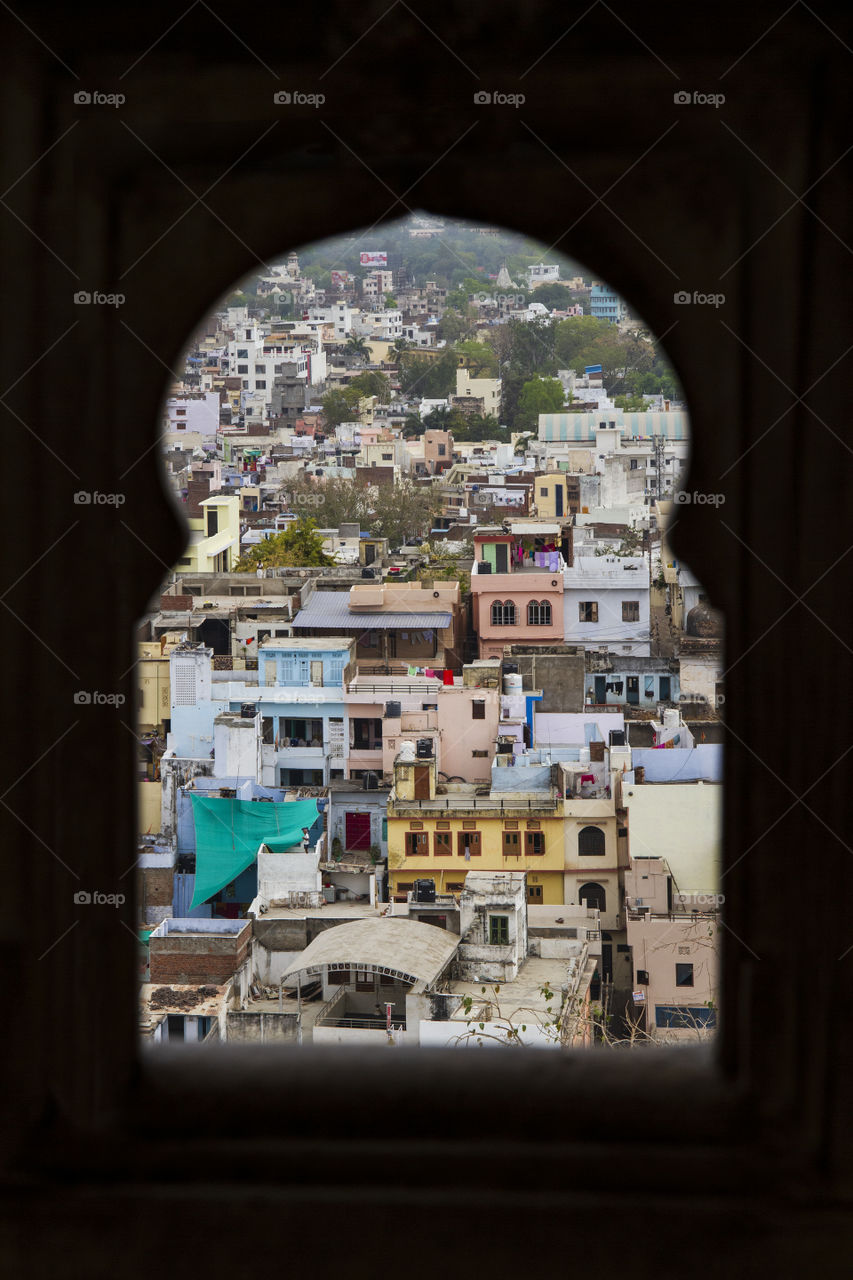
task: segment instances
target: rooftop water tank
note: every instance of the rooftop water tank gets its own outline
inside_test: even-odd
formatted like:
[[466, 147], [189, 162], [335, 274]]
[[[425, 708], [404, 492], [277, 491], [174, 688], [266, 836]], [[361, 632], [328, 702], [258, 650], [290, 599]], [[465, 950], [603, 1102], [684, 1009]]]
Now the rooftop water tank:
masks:
[[503, 692], [506, 694], [518, 694], [522, 692], [523, 688], [523, 677], [519, 674], [509, 673], [504, 675], [503, 680]]

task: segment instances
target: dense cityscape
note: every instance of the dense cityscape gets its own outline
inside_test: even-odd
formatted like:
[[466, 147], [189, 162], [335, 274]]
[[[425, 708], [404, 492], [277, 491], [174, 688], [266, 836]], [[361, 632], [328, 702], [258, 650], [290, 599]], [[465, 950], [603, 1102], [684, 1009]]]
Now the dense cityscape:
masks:
[[666, 539], [682, 503], [716, 501], [686, 490], [690, 420], [678, 383], [662, 349], [620, 296], [577, 263], [511, 232], [414, 214], [395, 224], [300, 249], [243, 282], [196, 330], [162, 412], [165, 474], [188, 525], [188, 545], [138, 626], [140, 1032], [145, 1044], [247, 1042], [609, 1048], [694, 1043], [714, 1035], [718, 1012], [723, 673], [721, 619]]

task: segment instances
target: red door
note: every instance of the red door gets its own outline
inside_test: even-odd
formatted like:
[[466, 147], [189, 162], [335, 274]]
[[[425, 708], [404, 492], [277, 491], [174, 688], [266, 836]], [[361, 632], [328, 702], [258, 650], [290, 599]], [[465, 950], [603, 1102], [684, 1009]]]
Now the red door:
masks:
[[370, 848], [370, 813], [362, 813], [346, 812], [345, 817], [345, 846], [347, 850], [354, 851], [358, 850], [365, 851]]

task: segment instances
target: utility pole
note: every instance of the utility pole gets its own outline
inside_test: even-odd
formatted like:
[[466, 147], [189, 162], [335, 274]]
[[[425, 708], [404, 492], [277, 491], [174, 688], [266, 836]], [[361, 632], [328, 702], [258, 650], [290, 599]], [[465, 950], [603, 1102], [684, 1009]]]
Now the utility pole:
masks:
[[663, 496], [663, 482], [662, 471], [664, 463], [664, 449], [665, 443], [662, 435], [656, 435], [653, 439], [653, 444], [656, 474], [656, 498], [659, 502]]

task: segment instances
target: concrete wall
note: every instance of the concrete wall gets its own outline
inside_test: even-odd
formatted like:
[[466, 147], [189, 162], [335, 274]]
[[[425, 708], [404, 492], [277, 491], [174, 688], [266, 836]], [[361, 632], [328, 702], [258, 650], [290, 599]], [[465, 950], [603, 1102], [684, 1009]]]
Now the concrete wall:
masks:
[[140, 780], [137, 791], [138, 815], [138, 830], [144, 834], [160, 834], [162, 819], [162, 796], [161, 781]]
[[298, 1038], [298, 1019], [295, 1013], [229, 1010], [226, 1015], [226, 1041], [233, 1043], [296, 1043]]
[[680, 689], [682, 695], [692, 695], [715, 706], [716, 684], [721, 678], [724, 667], [722, 654], [712, 656], [708, 655], [689, 655], [681, 654], [680, 659]]
[[702, 780], [722, 783], [723, 777], [723, 744], [700, 744], [690, 749], [663, 750], [651, 748], [631, 748], [631, 758], [633, 769], [642, 766], [645, 770], [646, 783]]
[[637, 784], [625, 786], [624, 800], [629, 816], [630, 848], [633, 855], [643, 854], [665, 857], [677, 882], [673, 887], [681, 892], [717, 893], [719, 887], [722, 834], [722, 784], [699, 782], [692, 783], [672, 783], [661, 785]]
[[289, 903], [292, 893], [319, 895], [322, 885], [319, 869], [319, 856], [315, 848], [310, 848], [306, 855], [301, 846], [284, 854], [260, 852], [257, 859], [258, 871], [258, 893], [272, 904], [278, 902]]
[[534, 745], [541, 747], [549, 745], [587, 745], [592, 741], [602, 741], [609, 744], [609, 731], [624, 729], [624, 714], [620, 712], [581, 712], [565, 714], [542, 713], [537, 705], [534, 722]]
[[508, 655], [510, 661], [517, 663], [525, 689], [541, 689], [543, 693], [542, 701], [537, 705], [537, 710], [553, 713], [580, 712], [584, 704], [585, 660], [583, 650], [579, 648], [577, 652], [563, 653], [522, 654], [514, 651]]

